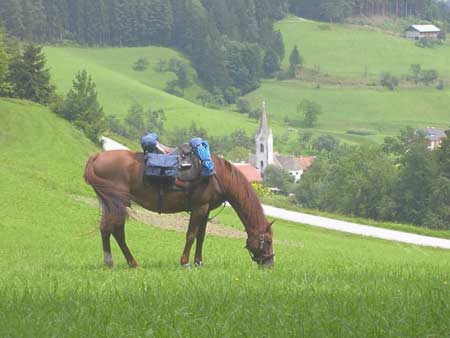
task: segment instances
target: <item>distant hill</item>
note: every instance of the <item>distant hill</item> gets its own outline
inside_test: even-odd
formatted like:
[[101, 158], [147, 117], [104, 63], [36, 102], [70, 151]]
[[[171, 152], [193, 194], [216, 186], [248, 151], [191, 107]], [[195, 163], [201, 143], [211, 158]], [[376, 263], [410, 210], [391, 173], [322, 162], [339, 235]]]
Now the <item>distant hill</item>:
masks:
[[398, 76], [408, 74], [410, 64], [421, 64], [424, 69], [435, 69], [443, 76], [450, 77], [450, 46], [445, 45], [433, 48], [418, 48], [414, 43], [401, 37], [388, 34], [381, 31], [353, 25], [332, 24], [306, 20], [291, 16], [277, 23], [276, 26], [282, 33], [287, 53], [284, 61], [285, 67], [288, 63], [289, 53], [296, 44], [300, 53], [304, 58], [304, 66], [311, 69], [316, 69], [322, 73], [337, 76], [359, 78], [367, 76], [378, 77], [381, 72], [390, 72]]
[[[362, 26], [323, 23], [293, 17], [289, 17], [277, 23], [276, 27], [281, 30], [287, 51], [283, 67], [288, 67], [288, 56], [294, 45], [298, 46], [300, 53], [304, 58], [304, 65], [306, 69], [297, 80], [264, 80], [261, 88], [245, 96], [254, 104], [266, 99], [269, 107], [269, 119], [282, 124], [286, 118], [293, 120], [301, 120], [302, 116], [297, 111], [297, 105], [304, 99], [312, 100], [320, 104], [323, 109], [316, 127], [310, 130], [315, 134], [330, 134], [342, 140], [357, 143], [371, 141], [382, 142], [385, 136], [397, 134], [402, 127], [409, 126], [421, 127], [432, 126], [447, 128], [450, 124], [448, 109], [450, 105], [450, 93], [447, 86], [442, 90], [436, 90], [435, 85], [415, 87], [411, 84], [392, 92], [378, 86], [381, 72], [389, 72], [400, 77], [408, 75], [411, 64], [421, 64], [423, 69], [436, 69], [445, 83], [449, 83], [450, 75], [450, 47], [446, 45], [430, 48], [421, 48], [406, 39]], [[291, 128], [290, 139], [297, 140], [296, 131]]]
[[[104, 106], [106, 114], [124, 117], [132, 103], [140, 103], [146, 107], [150, 106], [154, 109], [164, 109], [167, 116], [167, 128], [181, 127], [190, 125], [192, 121], [207, 129], [210, 135], [218, 135], [225, 134], [240, 128], [244, 128], [250, 133], [254, 133], [257, 128], [256, 121], [248, 119], [246, 115], [240, 114], [235, 112], [210, 109], [182, 98], [167, 93], [163, 90], [167, 81], [175, 78], [174, 73], [160, 73], [155, 70], [158, 59], [165, 59], [176, 58], [188, 63], [190, 62], [172, 49], [158, 47], [98, 48], [46, 47], [45, 51], [51, 71], [52, 80], [56, 83], [59, 93], [66, 94], [72, 85], [74, 74], [81, 69], [86, 69], [96, 83], [100, 102]], [[191, 67], [190, 74], [195, 84], [185, 92], [187, 98], [194, 99], [201, 89], [196, 83], [195, 71]], [[132, 67], [136, 60], [142, 57], [147, 58], [150, 64], [147, 70], [142, 72], [134, 71]]]

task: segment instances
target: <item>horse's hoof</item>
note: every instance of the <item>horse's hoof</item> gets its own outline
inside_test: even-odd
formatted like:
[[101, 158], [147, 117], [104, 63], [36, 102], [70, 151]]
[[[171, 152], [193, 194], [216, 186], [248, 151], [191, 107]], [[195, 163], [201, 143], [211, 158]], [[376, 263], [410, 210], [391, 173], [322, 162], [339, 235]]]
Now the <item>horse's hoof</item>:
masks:
[[198, 261], [200, 262], [195, 262], [195, 267], [198, 267], [196, 268], [201, 267], [203, 266], [203, 261]]
[[114, 267], [114, 263], [111, 261], [105, 261], [104, 264], [104, 266], [108, 268], [112, 268]]
[[181, 264], [182, 268], [188, 269], [192, 268], [191, 267], [190, 263], [185, 263], [187, 264], [182, 265]]

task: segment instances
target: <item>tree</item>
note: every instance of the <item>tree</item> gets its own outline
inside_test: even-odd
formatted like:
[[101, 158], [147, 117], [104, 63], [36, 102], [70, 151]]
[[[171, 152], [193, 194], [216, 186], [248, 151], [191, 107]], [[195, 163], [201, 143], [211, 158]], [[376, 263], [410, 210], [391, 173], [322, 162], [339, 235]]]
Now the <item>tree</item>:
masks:
[[236, 103], [237, 111], [241, 113], [248, 113], [251, 111], [251, 107], [250, 102], [246, 99], [242, 97], [238, 99]]
[[423, 70], [420, 75], [420, 79], [425, 85], [429, 85], [436, 81], [438, 79], [439, 75], [437, 71], [433, 69], [429, 70]]
[[382, 73], [380, 77], [380, 83], [383, 87], [387, 87], [389, 90], [393, 91], [399, 85], [399, 81], [398, 78], [389, 73]]
[[437, 176], [437, 166], [435, 153], [427, 149], [427, 147], [420, 143], [412, 145], [402, 157], [401, 162], [401, 167], [397, 184], [395, 186], [395, 192], [394, 196], [398, 206], [397, 212], [397, 216], [399, 220], [406, 222], [420, 225], [424, 223], [428, 211], [432, 201], [430, 199], [433, 189], [433, 184], [434, 180]]
[[184, 90], [192, 85], [192, 83], [189, 79], [188, 71], [187, 69], [187, 65], [183, 64], [181, 64], [177, 69], [175, 73], [176, 73], [177, 77], [177, 84], [181, 89], [184, 97]]
[[103, 109], [99, 103], [97, 97], [96, 87], [90, 75], [89, 76], [85, 69], [77, 73], [73, 82], [73, 88], [69, 90], [69, 91], [60, 107], [57, 108], [57, 113], [74, 124], [74, 125], [82, 130], [86, 136], [94, 142], [98, 144], [100, 134], [105, 130], [105, 123]]
[[241, 146], [237, 146], [235, 147], [234, 147], [227, 153], [225, 157], [229, 160], [235, 162], [247, 161], [249, 156], [249, 150]]
[[299, 115], [302, 111], [303, 113], [303, 119], [304, 127], [307, 128], [313, 128], [318, 119], [318, 115], [321, 114], [322, 110], [321, 105], [313, 101], [305, 99], [305, 100], [301, 101], [299, 105], [297, 107], [297, 112]]
[[136, 71], [143, 71], [148, 68], [149, 63], [148, 59], [144, 58], [139, 58], [135, 63], [133, 66], [133, 69]]
[[339, 140], [330, 135], [322, 135], [315, 139], [314, 142], [313, 147], [318, 151], [326, 151], [330, 152], [336, 149], [339, 145]]
[[268, 165], [264, 171], [264, 186], [268, 187], [277, 188], [281, 190], [282, 192], [286, 193], [290, 191], [294, 182], [293, 178], [287, 171], [272, 165]]
[[416, 84], [420, 81], [421, 67], [421, 65], [419, 64], [411, 64], [410, 69], [412, 73], [412, 77]]
[[268, 49], [270, 50], [267, 50], [264, 56], [263, 63], [264, 74], [267, 78], [268, 77], [272, 76], [276, 71], [280, 70], [280, 62], [279, 57], [276, 52], [272, 49]]
[[55, 88], [50, 82], [50, 74], [49, 69], [45, 69], [46, 61], [45, 55], [42, 52], [42, 47], [38, 47], [30, 44], [25, 46], [23, 53], [16, 59], [10, 63], [9, 74], [9, 82], [13, 83], [15, 96], [37, 102], [43, 104], [48, 104], [53, 96], [54, 96]]
[[289, 57], [289, 72], [292, 77], [297, 77], [302, 65], [303, 61], [303, 59], [300, 54], [298, 50], [297, 45], [295, 45]]
[[11, 92], [12, 89], [10, 84], [7, 80], [8, 74], [8, 57], [3, 45], [3, 35], [0, 29], [0, 97], [3, 96], [8, 96], [12, 93]]
[[147, 111], [145, 112], [144, 117], [144, 121], [147, 131], [155, 132], [160, 136], [164, 135], [165, 129], [165, 123], [167, 119], [164, 110], [161, 109], [157, 110], [153, 110], [149, 107]]

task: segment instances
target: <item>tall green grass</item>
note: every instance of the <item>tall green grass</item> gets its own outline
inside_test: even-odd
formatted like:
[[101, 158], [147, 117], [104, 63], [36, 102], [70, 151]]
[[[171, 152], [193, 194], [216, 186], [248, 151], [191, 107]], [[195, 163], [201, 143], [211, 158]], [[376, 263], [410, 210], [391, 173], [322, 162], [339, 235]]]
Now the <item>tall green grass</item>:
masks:
[[[132, 220], [127, 223], [128, 243], [142, 268], [129, 270], [117, 246], [113, 243], [113, 255], [117, 264], [114, 269], [103, 268], [100, 236], [95, 232], [99, 215], [96, 207], [79, 201], [78, 195], [95, 197], [82, 180], [85, 159], [97, 149], [68, 124], [41, 107], [27, 102], [0, 99], [0, 171], [1, 183], [0, 206], [0, 337], [175, 337], [449, 337], [450, 330], [450, 252], [395, 243], [326, 231], [278, 220], [274, 226], [276, 237], [276, 264], [273, 270], [259, 270], [250, 260], [244, 246], [245, 240], [208, 236], [205, 245], [205, 266], [200, 269], [184, 270], [178, 267], [178, 259], [184, 243], [184, 234], [157, 229]], [[228, 211], [218, 217], [225, 226], [239, 227], [238, 217]]]

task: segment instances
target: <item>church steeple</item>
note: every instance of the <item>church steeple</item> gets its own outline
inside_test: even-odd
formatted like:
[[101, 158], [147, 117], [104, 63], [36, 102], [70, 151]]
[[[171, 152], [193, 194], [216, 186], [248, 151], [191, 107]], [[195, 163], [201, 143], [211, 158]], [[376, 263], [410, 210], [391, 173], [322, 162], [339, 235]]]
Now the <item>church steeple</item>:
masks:
[[262, 110], [260, 120], [260, 125], [259, 129], [258, 134], [265, 133], [263, 134], [267, 135], [272, 132], [271, 131], [268, 125], [267, 115], [266, 108], [266, 103], [267, 102], [263, 101], [262, 106]]
[[255, 138], [256, 146], [256, 166], [262, 173], [268, 165], [273, 164], [273, 137], [271, 129], [269, 128], [266, 107], [266, 103], [267, 102], [263, 101], [261, 114], [260, 119], [260, 124], [258, 132]]

